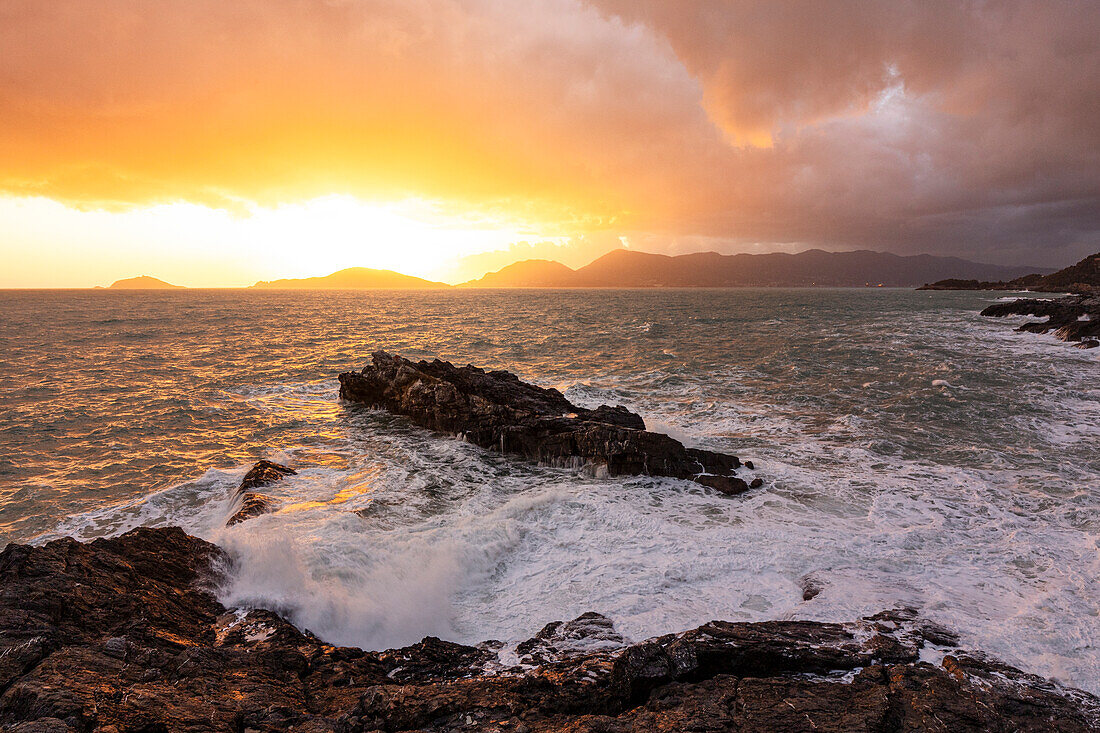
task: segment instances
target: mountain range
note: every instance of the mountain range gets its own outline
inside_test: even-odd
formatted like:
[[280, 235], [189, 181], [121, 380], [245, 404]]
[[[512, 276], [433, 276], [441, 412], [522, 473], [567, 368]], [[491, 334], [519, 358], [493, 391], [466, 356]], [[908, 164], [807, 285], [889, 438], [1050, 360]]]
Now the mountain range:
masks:
[[[588, 264], [575, 270], [557, 261], [534, 259], [520, 261], [456, 287], [471, 288], [612, 288], [768, 286], [809, 287], [915, 286], [949, 277], [965, 281], [1013, 281], [1024, 276], [1040, 277], [1055, 270], [1018, 267], [984, 264], [958, 258], [927, 255], [904, 256], [865, 250], [838, 252], [810, 250], [795, 254], [745, 254], [725, 255], [709, 252], [673, 256], [620, 249], [608, 253]], [[352, 267], [325, 276], [256, 282], [252, 289], [334, 290], [379, 289], [445, 289], [453, 286], [388, 270]], [[147, 276], [119, 280], [110, 287], [120, 289], [173, 289], [181, 287]]]
[[726, 255], [710, 252], [671, 256], [620, 249], [613, 251], [576, 270], [550, 260], [528, 260], [515, 263], [479, 279], [464, 283], [460, 287], [507, 288], [563, 287], [596, 288], [783, 286], [794, 287], [815, 286], [836, 287], [889, 286], [910, 287], [948, 276], [984, 279], [1009, 279], [1035, 272], [1035, 268], [1003, 266], [978, 263], [958, 258], [926, 255], [904, 256], [865, 250], [842, 252], [810, 250], [795, 254], [744, 254]]

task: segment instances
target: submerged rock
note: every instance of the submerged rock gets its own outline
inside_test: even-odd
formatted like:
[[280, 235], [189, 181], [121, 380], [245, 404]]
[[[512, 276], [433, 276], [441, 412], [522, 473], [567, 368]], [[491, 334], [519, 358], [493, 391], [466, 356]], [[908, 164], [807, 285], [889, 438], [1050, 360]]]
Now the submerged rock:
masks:
[[431, 638], [402, 649], [374, 652], [328, 645], [268, 610], [226, 610], [208, 588], [229, 560], [218, 547], [172, 528], [134, 530], [118, 538], [85, 543], [63, 538], [39, 547], [10, 544], [0, 555], [0, 729], [31, 731], [401, 731], [801, 731], [943, 730], [1088, 731], [1100, 727], [1100, 700], [1084, 692], [1065, 689], [992, 660], [959, 650], [951, 633], [924, 623], [911, 610], [889, 611], [848, 624], [784, 621], [753, 623], [711, 622], [693, 630], [629, 645], [603, 616], [592, 613], [546, 626], [537, 636], [511, 649], [500, 644], [472, 647]]
[[288, 467], [266, 460], [261, 460], [252, 467], [245, 476], [237, 490], [237, 495], [241, 500], [241, 504], [226, 522], [226, 526], [230, 526], [270, 511], [276, 504], [274, 499], [262, 493], [250, 490], [275, 483], [288, 475], [295, 475], [296, 471]]
[[572, 404], [558, 391], [527, 384], [508, 371], [486, 371], [471, 365], [459, 368], [441, 360], [413, 362], [381, 351], [372, 354], [372, 364], [361, 371], [339, 374], [341, 398], [406, 416], [422, 427], [457, 434], [480, 447], [518, 455], [549, 465], [595, 464], [613, 475], [659, 475], [692, 480], [731, 495], [746, 490], [749, 486], [733, 474], [740, 465], [738, 457], [684, 446], [667, 435], [646, 431], [643, 418], [621, 406], [586, 409]]

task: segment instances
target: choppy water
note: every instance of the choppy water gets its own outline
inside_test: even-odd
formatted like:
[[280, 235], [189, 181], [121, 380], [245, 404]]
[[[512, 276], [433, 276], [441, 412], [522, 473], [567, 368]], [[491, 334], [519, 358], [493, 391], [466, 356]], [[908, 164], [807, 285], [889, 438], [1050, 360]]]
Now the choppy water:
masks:
[[[691, 627], [711, 619], [847, 619], [903, 603], [961, 632], [965, 642], [1028, 669], [1100, 693], [1100, 364], [1096, 356], [976, 315], [992, 294], [862, 290], [758, 290], [688, 291], [287, 293], [226, 291], [152, 292], [1, 292], [0, 314], [0, 541], [43, 541], [64, 533], [87, 539], [142, 525], [178, 524], [233, 551], [241, 561], [224, 601], [276, 607], [329, 641], [379, 648], [412, 642], [429, 633], [460, 641], [525, 638], [546, 622], [597, 609], [635, 639]], [[651, 478], [602, 479], [518, 462], [337, 400], [336, 373], [363, 365], [374, 348], [514, 371], [581, 404], [622, 403], [642, 413], [651, 429], [756, 461], [766, 487], [741, 497], [722, 497], [691, 483]], [[225, 530], [231, 495], [246, 467], [262, 456], [292, 463], [301, 473], [269, 489], [283, 501], [281, 510]], [[799, 579], [811, 573], [826, 589], [804, 602]]]

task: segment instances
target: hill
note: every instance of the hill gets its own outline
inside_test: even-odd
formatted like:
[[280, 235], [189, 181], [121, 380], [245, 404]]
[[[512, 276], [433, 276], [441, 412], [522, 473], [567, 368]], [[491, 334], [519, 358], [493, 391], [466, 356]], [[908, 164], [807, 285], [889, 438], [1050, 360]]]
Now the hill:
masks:
[[879, 285], [908, 287], [949, 275], [988, 279], [1017, 277], [1028, 272], [1029, 268], [983, 264], [952, 257], [939, 257], [928, 255], [902, 256], [865, 250], [844, 252], [806, 251], [796, 254], [748, 254], [726, 255], [710, 252], [673, 256], [640, 252], [622, 249], [611, 252], [575, 271], [554, 261], [532, 260], [516, 263], [477, 280], [464, 283], [466, 287], [687, 287], [788, 286], [862, 287]]
[[150, 276], [140, 276], [118, 280], [110, 285], [108, 289], [128, 289], [132, 290], [143, 289], [184, 289], [184, 286], [174, 285]]
[[261, 281], [250, 287], [260, 289], [422, 289], [449, 288], [449, 285], [391, 271], [357, 267], [341, 270], [326, 276], [297, 279], [283, 279], [271, 281]]
[[1089, 292], [1100, 290], [1100, 252], [1085, 258], [1074, 265], [1046, 275], [1033, 273], [1005, 281], [981, 281], [973, 279], [953, 278], [925, 284], [919, 290], [1027, 290], [1041, 292]]
[[496, 272], [488, 273], [479, 279], [463, 283], [460, 287], [497, 288], [524, 287], [569, 287], [576, 272], [565, 265], [555, 261], [538, 259], [520, 261], [509, 265]]

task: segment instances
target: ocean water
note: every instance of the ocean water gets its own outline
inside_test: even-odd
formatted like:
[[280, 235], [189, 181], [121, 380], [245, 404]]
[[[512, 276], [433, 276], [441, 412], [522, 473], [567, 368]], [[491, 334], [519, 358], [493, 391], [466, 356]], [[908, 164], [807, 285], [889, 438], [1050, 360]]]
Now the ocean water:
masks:
[[[712, 619], [753, 620], [789, 618], [844, 620], [903, 604], [958, 631], [966, 644], [1026, 669], [1100, 694], [1100, 358], [1047, 337], [1012, 333], [1009, 322], [977, 316], [997, 294], [879, 290], [747, 289], [729, 290], [405, 292], [0, 292], [0, 542], [114, 535], [140, 525], [179, 525], [230, 550], [237, 562], [220, 595], [227, 604], [273, 607], [328, 641], [376, 648], [407, 644], [429, 634], [464, 642], [525, 639], [547, 622], [599, 610], [634, 640], [689, 628]], [[741, 497], [726, 497], [689, 482], [650, 477], [598, 478], [581, 471], [540, 467], [415, 428], [407, 420], [338, 401], [336, 374], [364, 365], [376, 349], [515, 371], [524, 379], [558, 388], [579, 405], [622, 404], [640, 412], [651, 429], [753, 460], [766, 485]], [[282, 502], [277, 512], [225, 529], [235, 486], [259, 457], [291, 463], [300, 473], [266, 490]], [[809, 602], [801, 597], [806, 576], [824, 588]]]

